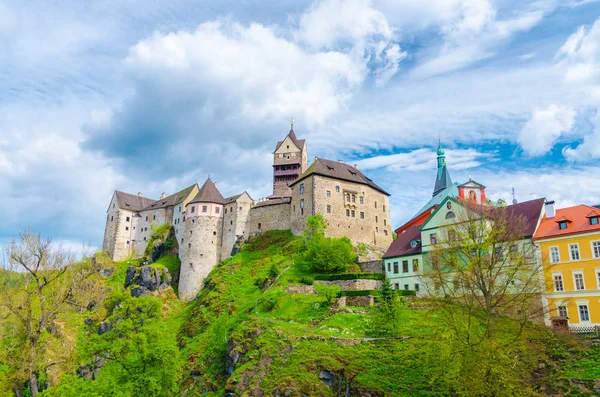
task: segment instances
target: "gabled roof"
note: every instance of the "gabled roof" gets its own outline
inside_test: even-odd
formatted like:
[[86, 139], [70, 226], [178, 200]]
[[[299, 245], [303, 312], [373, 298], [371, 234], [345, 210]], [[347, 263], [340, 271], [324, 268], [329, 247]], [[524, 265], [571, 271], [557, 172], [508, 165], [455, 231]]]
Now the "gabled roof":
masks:
[[240, 194], [226, 198], [224, 200], [224, 204], [230, 204], [237, 201], [239, 198], [245, 194], [252, 200], [251, 196], [245, 191]]
[[445, 207], [443, 204], [449, 200], [459, 205], [465, 206], [470, 210], [479, 213], [483, 213], [490, 217], [496, 217], [511, 220], [523, 219], [523, 225], [519, 221], [518, 225], [523, 228], [520, 232], [522, 238], [528, 238], [532, 237], [538, 225], [545, 201], [545, 198], [541, 198], [527, 201], [503, 207], [495, 207], [478, 204], [468, 201], [450, 197], [446, 197], [440, 204], [437, 209], [433, 212], [431, 216], [421, 227], [421, 230], [433, 218], [438, 211]]
[[225, 200], [217, 188], [213, 181], [209, 177], [201, 188], [197, 195], [189, 203], [205, 202], [210, 203], [224, 204]]
[[[288, 137], [289, 136], [292, 141], [298, 148], [302, 150], [303, 149], [305, 144], [305, 140], [304, 139], [300, 140], [296, 137], [295, 133], [292, 128], [286, 137]], [[277, 151], [282, 144], [284, 142], [279, 140], [276, 146], [275, 151]]]
[[140, 211], [155, 202], [155, 200], [148, 198], [119, 191], [115, 191], [117, 202], [118, 208], [136, 212]]
[[389, 196], [390, 194], [385, 191], [356, 168], [347, 164], [340, 162], [318, 158], [317, 157], [310, 167], [295, 181], [290, 184], [290, 187], [298, 183], [311, 175], [318, 175], [332, 178], [356, 183], [366, 185], [380, 192]]
[[[383, 258], [397, 257], [400, 256], [412, 255], [421, 253], [421, 234], [419, 226], [411, 226], [402, 234], [398, 236], [396, 240], [392, 242], [392, 243], [384, 255]], [[417, 239], [418, 243], [415, 248], [412, 248], [410, 242]]]
[[458, 197], [458, 183], [453, 183], [432, 197], [411, 219], [411, 220], [417, 217], [424, 212], [431, 209], [432, 207], [437, 206], [447, 197]]
[[[555, 218], [547, 218], [547, 215], [544, 216], [535, 235], [534, 239], [541, 239], [557, 237], [567, 235], [592, 232], [596, 231], [600, 233], [600, 224], [594, 225], [590, 224], [590, 216], [600, 216], [600, 210], [592, 206], [582, 205], [575, 206], [556, 210]], [[558, 221], [568, 221], [568, 225], [566, 229], [559, 229]]]
[[195, 186], [197, 188], [197, 184], [193, 184], [178, 192], [164, 198], [158, 200], [144, 208], [144, 210], [151, 210], [173, 206], [177, 205], [183, 202], [192, 192]]
[[468, 180], [468, 181], [464, 183], [459, 185], [459, 187], [476, 187], [484, 189], [487, 187], [471, 179]]

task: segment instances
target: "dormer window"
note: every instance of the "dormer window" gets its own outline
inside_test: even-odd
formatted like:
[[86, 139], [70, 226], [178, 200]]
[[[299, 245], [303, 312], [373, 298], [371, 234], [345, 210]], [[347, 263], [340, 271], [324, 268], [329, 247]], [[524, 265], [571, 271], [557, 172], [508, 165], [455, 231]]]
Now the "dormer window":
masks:
[[567, 221], [560, 221], [559, 223], [558, 221], [559, 229], [562, 230], [567, 229]]
[[589, 218], [591, 226], [592, 225], [598, 225], [599, 223], [599, 218], [598, 216], [594, 216]]
[[410, 243], [410, 247], [413, 248], [417, 248], [418, 244], [419, 244], [419, 240], [411, 240]]

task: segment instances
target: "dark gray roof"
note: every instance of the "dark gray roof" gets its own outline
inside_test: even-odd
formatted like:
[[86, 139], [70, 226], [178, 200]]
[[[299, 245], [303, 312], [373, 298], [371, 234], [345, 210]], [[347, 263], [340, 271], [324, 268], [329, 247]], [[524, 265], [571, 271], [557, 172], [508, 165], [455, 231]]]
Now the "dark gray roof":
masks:
[[156, 201], [143, 209], [150, 210], [169, 207], [170, 206], [174, 206], [181, 203], [190, 195], [194, 188], [198, 184], [194, 184], [178, 192], [164, 198]]
[[117, 199], [117, 203], [120, 209], [124, 209], [137, 212], [142, 210], [146, 207], [150, 205], [155, 202], [155, 200], [148, 198], [119, 191], [114, 191]]
[[289, 198], [285, 198], [271, 199], [259, 202], [255, 204], [252, 208], [256, 208], [261, 207], [275, 205], [283, 204], [287, 204], [291, 203], [291, 197]]
[[197, 195], [189, 203], [196, 202], [206, 202], [211, 203], [224, 204], [225, 200], [222, 195], [217, 188], [213, 181], [209, 177], [201, 188]]
[[297, 180], [290, 184], [290, 187], [298, 183], [309, 176], [313, 174], [356, 183], [366, 185], [380, 192], [389, 196], [390, 194], [385, 191], [356, 168], [341, 162], [317, 158], [313, 163]]
[[445, 163], [440, 170], [439, 168], [438, 171], [434, 188], [433, 195], [434, 196], [451, 185], [452, 185], [452, 181], [448, 169]]
[[252, 200], [251, 196], [246, 192], [248, 191], [245, 191], [240, 194], [223, 199], [225, 204], [230, 204], [238, 200], [242, 195], [247, 194], [250, 199], [251, 200]]
[[[421, 233], [418, 225], [409, 227], [403, 234], [398, 236], [396, 240], [392, 242], [392, 243], [382, 258], [387, 258], [401, 256], [418, 254], [422, 252], [421, 243]], [[417, 240], [417, 243], [415, 247], [411, 247], [411, 241]]]
[[[300, 140], [296, 137], [295, 133], [292, 128], [288, 134], [290, 138], [299, 149], [303, 149], [305, 144], [305, 140], [304, 139]], [[280, 141], [279, 140], [276, 146], [275, 151], [277, 151], [284, 141]]]

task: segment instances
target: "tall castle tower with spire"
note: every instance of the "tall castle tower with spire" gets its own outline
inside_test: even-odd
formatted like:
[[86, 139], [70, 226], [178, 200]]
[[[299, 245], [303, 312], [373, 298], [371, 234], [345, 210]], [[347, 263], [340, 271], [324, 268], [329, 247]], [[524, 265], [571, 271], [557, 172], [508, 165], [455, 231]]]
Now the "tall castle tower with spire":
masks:
[[432, 196], [435, 196], [442, 191], [446, 189], [453, 184], [448, 169], [446, 165], [445, 152], [441, 145], [441, 140], [438, 145], [437, 154], [437, 174], [433, 192]]
[[294, 130], [294, 123], [292, 119], [291, 128], [287, 136], [283, 140], [278, 142], [273, 153], [274, 157], [273, 166], [273, 194], [268, 198], [274, 199], [292, 196], [292, 189], [288, 186], [297, 179], [308, 167], [308, 158], [306, 142], [304, 139], [297, 139]]

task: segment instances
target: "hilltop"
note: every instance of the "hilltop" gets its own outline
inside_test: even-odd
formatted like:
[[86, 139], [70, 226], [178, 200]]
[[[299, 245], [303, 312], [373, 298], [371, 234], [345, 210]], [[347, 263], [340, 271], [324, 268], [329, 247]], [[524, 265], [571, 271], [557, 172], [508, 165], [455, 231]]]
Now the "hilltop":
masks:
[[[491, 395], [482, 389], [481, 374], [476, 371], [479, 363], [489, 360], [482, 351], [479, 357], [468, 356], [456, 349], [450, 324], [434, 309], [421, 300], [411, 300], [400, 306], [400, 321], [393, 331], [382, 321], [378, 307], [349, 307], [337, 309], [326, 288], [318, 288], [314, 294], [310, 285], [316, 274], [298, 264], [303, 240], [283, 231], [271, 231], [252, 240], [232, 259], [223, 262], [211, 272], [198, 298], [188, 303], [179, 301], [172, 287], [136, 298], [131, 296], [132, 284], [125, 288], [128, 269], [139, 264], [132, 261], [112, 263], [109, 277], [99, 276], [97, 282], [102, 284], [106, 293], [104, 299], [92, 309], [62, 319], [62, 333], [73, 349], [67, 360], [43, 379], [52, 385], [41, 396], [223, 396], [388, 396]], [[531, 325], [525, 334], [508, 348], [505, 357], [493, 358], [502, 364], [509, 360], [513, 365], [500, 368], [501, 379], [492, 379], [499, 388], [492, 395], [593, 395], [594, 380], [600, 378], [600, 349], [580, 340], [557, 336], [543, 327]], [[179, 265], [177, 258], [165, 256], [151, 266], [177, 274]], [[10, 373], [9, 366], [0, 366], [0, 380]], [[1, 395], [13, 395], [6, 387]]]

